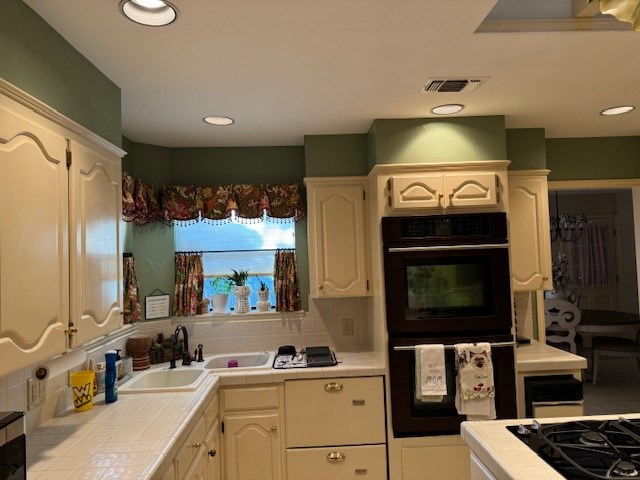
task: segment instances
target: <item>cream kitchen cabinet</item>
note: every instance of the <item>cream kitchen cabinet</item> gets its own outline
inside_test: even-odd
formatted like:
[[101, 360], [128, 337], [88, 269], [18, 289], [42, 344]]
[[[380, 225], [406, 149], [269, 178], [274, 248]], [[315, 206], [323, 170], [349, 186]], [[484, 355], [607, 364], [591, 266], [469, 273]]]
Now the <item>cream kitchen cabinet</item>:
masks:
[[512, 283], [514, 291], [547, 290], [552, 289], [551, 259], [547, 177], [549, 170], [509, 171], [509, 211], [508, 216], [511, 259]]
[[293, 480], [303, 477], [310, 480], [339, 479], [349, 479], [357, 477], [379, 480], [387, 479], [384, 390], [382, 377], [351, 377], [285, 381], [287, 468], [287, 478]]
[[350, 296], [366, 296], [369, 292], [367, 252], [365, 236], [365, 216], [367, 208], [365, 181], [364, 177], [327, 177], [325, 178], [304, 178], [307, 190], [310, 291], [314, 298]]
[[434, 209], [438, 208], [449, 209], [475, 207], [495, 207], [499, 201], [499, 176], [493, 172], [461, 172], [459, 173], [422, 173], [409, 176], [401, 175], [389, 177], [387, 188], [389, 192], [389, 205], [393, 210]]
[[[0, 263], [0, 360], [0, 375], [64, 352], [68, 348], [105, 334], [121, 325], [121, 254], [119, 244], [119, 228], [121, 212], [121, 151], [40, 103], [3, 83], [0, 87]], [[10, 89], [11, 97], [5, 95]]]
[[278, 480], [284, 478], [284, 467], [283, 418], [282, 411], [284, 403], [283, 387], [278, 385], [267, 385], [251, 387], [226, 388], [222, 389], [222, 418], [223, 424], [222, 439], [226, 480]]

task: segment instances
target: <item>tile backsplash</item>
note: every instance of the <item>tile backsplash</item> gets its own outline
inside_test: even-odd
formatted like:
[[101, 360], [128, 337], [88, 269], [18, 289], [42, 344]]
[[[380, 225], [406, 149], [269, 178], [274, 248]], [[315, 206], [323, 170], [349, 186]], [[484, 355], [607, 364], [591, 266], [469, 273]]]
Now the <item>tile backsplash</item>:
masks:
[[[198, 344], [202, 344], [205, 355], [258, 350], [275, 350], [282, 345], [293, 345], [297, 347], [327, 345], [340, 352], [368, 350], [372, 343], [367, 298], [340, 298], [336, 299], [309, 299], [310, 309], [302, 315], [289, 314], [251, 320], [250, 315], [234, 318], [233, 314], [223, 317], [200, 316], [183, 320], [188, 330], [190, 349], [194, 350]], [[68, 384], [68, 372], [86, 368], [87, 363], [83, 362], [52, 378], [46, 378], [46, 403], [27, 412], [26, 417], [27, 432], [72, 406], [71, 390]], [[124, 355], [126, 351], [126, 342], [129, 336], [135, 334], [145, 334], [155, 337], [157, 333], [172, 334], [180, 319], [142, 322], [85, 347], [87, 358], [95, 364], [104, 360], [105, 351], [111, 349], [121, 349]], [[0, 411], [27, 411], [27, 380], [34, 377], [34, 370], [45, 362], [32, 365], [15, 371], [0, 378]], [[345, 321], [351, 325], [353, 334], [344, 335], [343, 325]]]

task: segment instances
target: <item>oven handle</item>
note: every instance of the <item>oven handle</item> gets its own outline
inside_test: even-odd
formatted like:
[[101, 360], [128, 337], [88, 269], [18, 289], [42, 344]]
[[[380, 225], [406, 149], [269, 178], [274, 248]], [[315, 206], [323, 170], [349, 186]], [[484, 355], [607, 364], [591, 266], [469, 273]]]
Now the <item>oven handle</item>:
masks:
[[410, 247], [392, 247], [387, 250], [391, 253], [406, 252], [438, 251], [474, 250], [495, 249], [497, 248], [502, 249], [507, 249], [509, 244], [502, 243], [497, 244], [487, 244], [453, 245], [422, 246]]
[[[501, 347], [514, 346], [516, 342], [510, 341], [512, 342], [489, 342], [490, 347]], [[394, 346], [393, 349], [395, 351], [401, 351], [414, 350], [416, 346]], [[444, 349], [454, 349], [456, 345], [444, 345]]]

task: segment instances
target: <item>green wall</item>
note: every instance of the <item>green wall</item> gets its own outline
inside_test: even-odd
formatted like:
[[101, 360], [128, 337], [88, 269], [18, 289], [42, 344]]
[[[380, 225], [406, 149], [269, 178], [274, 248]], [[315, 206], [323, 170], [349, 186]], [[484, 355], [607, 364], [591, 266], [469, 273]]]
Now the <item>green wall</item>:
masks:
[[509, 170], [546, 169], [546, 153], [545, 130], [540, 128], [536, 129], [506, 129], [506, 139], [507, 157], [511, 162]]
[[549, 181], [568, 180], [638, 178], [640, 178], [640, 136], [630, 136], [628, 137], [570, 138], [555, 138], [546, 140], [547, 166], [551, 171]]
[[[129, 148], [124, 164], [131, 175], [153, 185], [157, 191], [163, 185], [209, 185], [239, 183], [302, 183], [305, 171], [303, 147], [191, 148], [167, 148], [127, 141]], [[167, 293], [172, 293], [174, 284], [174, 227], [158, 224], [132, 227], [132, 240], [131, 247], [135, 257], [137, 274], [142, 298], [157, 288]], [[308, 256], [306, 219], [296, 223], [296, 246], [303, 308], [308, 309]]]
[[344, 135], [308, 135], [304, 136], [305, 175], [310, 177], [333, 176], [361, 176], [366, 175], [367, 145], [367, 134], [346, 134]]
[[117, 146], [121, 146], [121, 93], [119, 87], [112, 82], [21, 0], [0, 0], [0, 77], [21, 89]]
[[504, 116], [487, 116], [485, 117], [461, 117], [442, 119], [437, 118], [392, 120], [388, 119], [374, 120], [369, 132], [368, 143], [370, 149], [367, 160], [367, 172], [376, 164], [421, 163], [458, 162], [507, 159]]

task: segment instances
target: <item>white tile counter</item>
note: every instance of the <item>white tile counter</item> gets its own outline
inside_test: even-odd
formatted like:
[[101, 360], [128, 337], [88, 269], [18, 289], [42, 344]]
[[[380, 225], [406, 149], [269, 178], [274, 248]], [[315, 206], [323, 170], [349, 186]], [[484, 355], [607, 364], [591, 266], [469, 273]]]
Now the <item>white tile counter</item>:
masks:
[[587, 360], [583, 357], [571, 353], [536, 341], [532, 339], [531, 344], [518, 346], [516, 349], [516, 354], [517, 372], [530, 372], [583, 369], [587, 368]]
[[[461, 434], [464, 441], [498, 480], [564, 480], [565, 478], [548, 465], [537, 454], [505, 428], [509, 425], [530, 424], [532, 419], [522, 419], [520, 420], [502, 420], [471, 422], [462, 422]], [[538, 420], [542, 424], [564, 422], [580, 418], [590, 420], [603, 419], [617, 419], [620, 415], [564, 418], [547, 418]], [[640, 413], [623, 415], [627, 418], [640, 418]]]
[[[336, 353], [340, 363], [333, 367], [280, 370], [270, 369], [252, 371], [240, 370], [208, 375], [195, 391], [153, 393], [119, 393], [117, 402], [110, 404], [104, 404], [104, 394], [96, 395], [93, 409], [83, 412], [76, 412], [72, 409], [42, 425], [27, 435], [27, 460], [29, 480], [88, 480], [92, 479], [145, 480], [160, 479], [206, 406], [206, 400], [222, 385], [238, 385], [282, 382], [292, 379], [382, 375], [385, 371], [384, 366], [369, 352], [353, 353]], [[199, 368], [195, 366], [177, 368]]]

